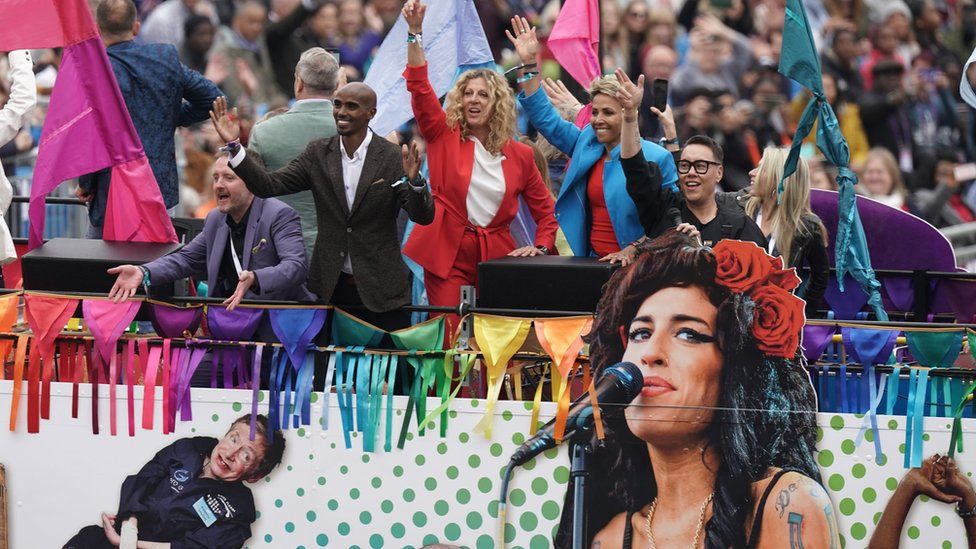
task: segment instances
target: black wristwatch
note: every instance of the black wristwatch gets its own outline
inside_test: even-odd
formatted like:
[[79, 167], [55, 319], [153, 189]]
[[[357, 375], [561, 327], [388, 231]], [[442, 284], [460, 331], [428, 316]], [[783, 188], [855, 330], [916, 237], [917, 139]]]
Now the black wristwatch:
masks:
[[551, 253], [550, 252], [549, 248], [543, 245], [537, 245], [536, 248], [541, 251], [544, 255], [548, 255]]
[[666, 148], [668, 145], [680, 146], [679, 139], [676, 137], [672, 139], [661, 138], [660, 143], [661, 146]]
[[955, 507], [955, 511], [957, 515], [961, 518], [966, 519], [976, 517], [976, 506], [968, 510], [960, 508], [960, 503], [957, 503]]

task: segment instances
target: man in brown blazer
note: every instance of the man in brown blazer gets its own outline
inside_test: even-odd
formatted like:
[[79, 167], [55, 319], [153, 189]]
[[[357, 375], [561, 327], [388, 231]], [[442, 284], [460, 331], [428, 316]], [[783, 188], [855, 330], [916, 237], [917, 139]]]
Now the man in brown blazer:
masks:
[[376, 112], [376, 95], [366, 84], [352, 83], [335, 92], [333, 103], [338, 136], [312, 141], [304, 152], [284, 167], [272, 173], [267, 172], [253, 154], [240, 147], [237, 118], [229, 116], [225, 99], [217, 98], [211, 117], [219, 135], [227, 142], [231, 167], [256, 196], [267, 197], [311, 190], [317, 210], [318, 231], [309, 272], [308, 288], [327, 302], [338, 306], [365, 305], [367, 310], [350, 309], [351, 314], [388, 331], [410, 326], [409, 313], [397, 309], [410, 303], [411, 295], [407, 268], [401, 256], [397, 235], [396, 217], [401, 207], [417, 224], [428, 224], [434, 219], [434, 203], [423, 179], [419, 177], [420, 156], [415, 144], [401, 148], [374, 134], [367, 125]]

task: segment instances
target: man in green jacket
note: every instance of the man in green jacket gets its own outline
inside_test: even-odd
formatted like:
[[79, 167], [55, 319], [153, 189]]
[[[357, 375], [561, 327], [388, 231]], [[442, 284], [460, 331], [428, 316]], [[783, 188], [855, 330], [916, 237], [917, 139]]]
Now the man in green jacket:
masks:
[[[339, 65], [334, 56], [322, 48], [316, 47], [303, 52], [296, 66], [294, 84], [294, 93], [297, 100], [289, 110], [282, 114], [267, 119], [254, 126], [248, 145], [249, 150], [258, 154], [268, 171], [275, 171], [283, 167], [305, 150], [309, 143], [315, 140], [335, 136], [337, 132], [333, 115], [332, 96], [336, 89], [339, 73]], [[302, 191], [298, 193], [277, 197], [297, 211], [299, 215], [307, 254], [311, 256], [318, 229], [315, 207], [311, 191]]]

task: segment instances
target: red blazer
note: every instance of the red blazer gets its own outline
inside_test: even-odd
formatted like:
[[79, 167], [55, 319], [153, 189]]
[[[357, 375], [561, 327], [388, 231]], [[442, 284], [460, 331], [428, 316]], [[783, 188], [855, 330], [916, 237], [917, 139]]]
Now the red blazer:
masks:
[[516, 247], [509, 228], [518, 211], [518, 196], [522, 195], [537, 225], [535, 243], [553, 250], [558, 225], [554, 216], [554, 201], [535, 164], [532, 148], [511, 138], [502, 148], [502, 161], [506, 190], [498, 211], [487, 228], [475, 227], [468, 220], [466, 202], [474, 161], [474, 141], [461, 137], [461, 131], [448, 128], [445, 114], [428, 80], [427, 65], [416, 67], [408, 66], [404, 73], [408, 90], [411, 94], [413, 111], [421, 133], [426, 141], [430, 183], [435, 205], [435, 216], [432, 224], [415, 226], [404, 248], [406, 255], [439, 278], [446, 278], [454, 263], [466, 228], [474, 230], [479, 236], [482, 258], [486, 260], [504, 256]]

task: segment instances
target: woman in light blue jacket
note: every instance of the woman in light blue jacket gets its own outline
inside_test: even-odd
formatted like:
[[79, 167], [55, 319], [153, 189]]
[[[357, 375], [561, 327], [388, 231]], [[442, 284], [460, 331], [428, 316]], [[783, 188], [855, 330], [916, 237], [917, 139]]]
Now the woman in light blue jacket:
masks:
[[[616, 97], [620, 85], [613, 76], [596, 79], [591, 86], [592, 117], [590, 123], [581, 129], [561, 118], [545, 94], [540, 92], [540, 79], [537, 67], [539, 44], [534, 30], [523, 17], [512, 19], [514, 34], [508, 33], [521, 59], [521, 73], [519, 79], [522, 89], [518, 98], [534, 127], [559, 150], [572, 157], [555, 206], [556, 218], [575, 256], [597, 256], [609, 261], [628, 263], [632, 255], [625, 249], [645, 234], [634, 202], [628, 193], [625, 176], [620, 162], [620, 133], [623, 109]], [[660, 174], [663, 186], [677, 189], [677, 174], [672, 155], [660, 146], [644, 139], [642, 149], [653, 174]]]

